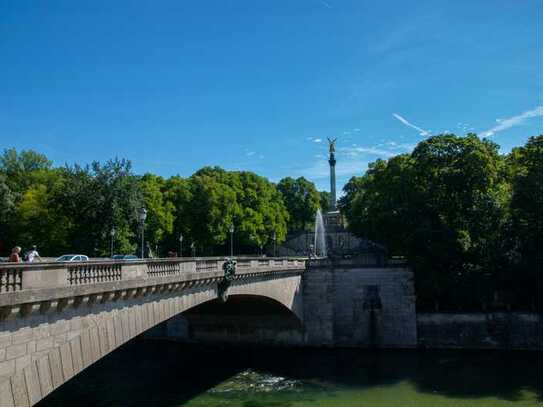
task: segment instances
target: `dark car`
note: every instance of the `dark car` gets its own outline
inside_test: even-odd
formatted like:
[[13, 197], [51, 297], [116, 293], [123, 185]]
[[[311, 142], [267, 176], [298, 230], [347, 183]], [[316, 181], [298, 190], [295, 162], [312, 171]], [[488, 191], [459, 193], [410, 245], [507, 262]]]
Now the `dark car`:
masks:
[[123, 260], [121, 261], [132, 260], [138, 260], [138, 257], [135, 255], [131, 255], [133, 254], [127, 255], [117, 254], [112, 256], [112, 259], [118, 261]]

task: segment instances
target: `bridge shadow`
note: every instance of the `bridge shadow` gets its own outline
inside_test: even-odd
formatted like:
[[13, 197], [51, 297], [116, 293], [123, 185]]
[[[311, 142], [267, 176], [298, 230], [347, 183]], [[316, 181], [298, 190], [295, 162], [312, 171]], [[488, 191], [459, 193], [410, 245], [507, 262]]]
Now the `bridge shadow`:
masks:
[[[64, 406], [166, 406], [180, 406], [248, 369], [258, 372], [295, 380], [311, 390], [304, 395], [305, 402], [321, 394], [334, 397], [334, 393], [348, 389], [360, 392], [380, 387], [390, 387], [390, 391], [395, 394], [394, 386], [407, 383], [419, 393], [437, 395], [458, 400], [458, 406], [477, 406], [476, 399], [495, 398], [511, 403], [523, 400], [522, 405], [535, 405], [543, 402], [543, 379], [539, 373], [543, 368], [543, 354], [526, 352], [390, 351], [366, 351], [343, 349], [328, 350], [324, 349], [228, 347], [206, 347], [169, 342], [136, 340], [127, 344], [83, 372], [42, 401], [39, 407]], [[523, 399], [526, 388], [535, 394], [537, 398], [528, 404]], [[248, 400], [242, 405], [259, 407], [271, 405]], [[290, 406], [290, 401], [283, 400], [276, 406]], [[389, 406], [402, 405], [402, 399], [397, 399]], [[483, 405], [493, 405], [486, 400]]]
[[187, 349], [181, 344], [169, 342], [143, 340], [136, 338], [119, 348], [88, 368], [53, 392], [38, 404], [39, 407], [47, 407], [76, 406], [81, 407], [132, 406], [159, 407], [179, 406], [198, 395], [203, 393], [240, 372], [247, 363], [239, 358], [230, 358], [228, 354], [218, 353], [214, 350], [209, 352], [202, 348], [195, 352], [191, 349]]

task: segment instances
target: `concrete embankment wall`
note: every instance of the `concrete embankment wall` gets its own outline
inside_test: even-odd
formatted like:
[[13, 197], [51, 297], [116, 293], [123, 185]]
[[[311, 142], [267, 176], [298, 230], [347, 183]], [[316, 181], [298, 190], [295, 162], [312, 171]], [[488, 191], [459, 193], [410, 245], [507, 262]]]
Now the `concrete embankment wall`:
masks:
[[436, 349], [496, 349], [529, 350], [543, 350], [543, 315], [527, 313], [498, 312], [496, 313], [418, 313], [417, 318], [418, 341], [420, 347]]
[[[361, 267], [354, 264], [322, 264], [310, 269], [304, 274], [303, 285], [305, 340], [307, 345], [316, 346], [351, 347], [414, 348], [417, 346], [417, 338], [415, 300], [412, 272], [407, 268], [397, 267]], [[376, 310], [373, 317], [369, 309], [372, 301], [379, 299], [380, 309]]]

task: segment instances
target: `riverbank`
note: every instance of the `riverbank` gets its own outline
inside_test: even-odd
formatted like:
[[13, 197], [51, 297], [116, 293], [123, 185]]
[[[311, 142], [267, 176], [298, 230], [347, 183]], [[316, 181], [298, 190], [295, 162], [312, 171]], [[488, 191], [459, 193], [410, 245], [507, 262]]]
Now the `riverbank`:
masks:
[[494, 312], [492, 313], [417, 313], [417, 330], [419, 347], [434, 349], [486, 349], [509, 350], [543, 350], [543, 315], [531, 313], [507, 312]]

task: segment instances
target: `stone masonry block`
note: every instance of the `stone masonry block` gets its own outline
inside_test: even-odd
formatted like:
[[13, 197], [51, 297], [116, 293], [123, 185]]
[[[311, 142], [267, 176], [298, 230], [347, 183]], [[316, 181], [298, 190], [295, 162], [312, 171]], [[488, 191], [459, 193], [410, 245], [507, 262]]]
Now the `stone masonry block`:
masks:
[[128, 314], [124, 309], [121, 313], [121, 325], [123, 334], [123, 338], [124, 342], [125, 342], [131, 339], [129, 328]]
[[33, 405], [40, 401], [42, 397], [40, 384], [36, 366], [34, 363], [24, 368], [24, 373], [27, 390], [30, 404]]
[[136, 325], [135, 312], [133, 308], [131, 309], [130, 309], [128, 313], [129, 315], [129, 325], [131, 339], [137, 335]]
[[60, 346], [60, 353], [63, 375], [66, 381], [73, 377], [74, 373], [73, 366], [70, 344], [66, 343]]
[[18, 344], [12, 345], [6, 348], [6, 359], [9, 360], [13, 359], [18, 358], [25, 355], [27, 351], [27, 347], [26, 343], [21, 343], [23, 344]]
[[8, 346], [12, 343], [12, 337], [11, 333], [7, 332], [3, 333], [0, 333], [0, 349], [4, 348]]
[[91, 353], [90, 334], [88, 329], [83, 331], [82, 332], [80, 336], [81, 342], [82, 356], [83, 366], [86, 367], [90, 365], [93, 362]]
[[66, 333], [70, 330], [70, 326], [68, 321], [64, 320], [59, 320], [61, 321], [57, 321], [53, 324], [52, 324], [50, 329], [51, 335], [56, 336], [61, 334]]
[[29, 407], [30, 405], [25, 379], [24, 373], [25, 372], [21, 371], [12, 376], [11, 381], [12, 392], [13, 392], [14, 403], [16, 407]]
[[5, 380], [2, 382], [0, 382], [0, 407], [14, 407], [14, 402], [13, 395], [11, 387], [11, 383], [10, 380]]
[[33, 329], [34, 339], [36, 339], [36, 340], [45, 338], [51, 335], [50, 330], [50, 325], [48, 324], [43, 324], [39, 326], [34, 328]]
[[115, 335], [116, 346], [118, 346], [122, 345], [124, 341], [123, 338], [122, 325], [121, 320], [119, 315], [114, 315], [113, 320]]
[[110, 352], [113, 348], [113, 345], [110, 349], [110, 345], [108, 340], [107, 329], [104, 322], [101, 320], [98, 325], [98, 331], [100, 344], [101, 354], [104, 355]]
[[40, 384], [42, 396], [44, 397], [50, 393], [53, 389], [53, 386], [51, 376], [51, 370], [49, 360], [47, 356], [40, 359], [36, 362]]
[[116, 342], [114, 326], [112, 318], [108, 317], [105, 321], [108, 340], [109, 346], [110, 344], [110, 349], [114, 349], [117, 347]]
[[15, 358], [16, 364], [16, 371], [20, 371], [30, 365], [31, 361], [31, 355], [29, 354], [16, 359]]
[[50, 349], [54, 346], [54, 337], [49, 336], [49, 337], [44, 338], [37, 341], [36, 346], [36, 351], [40, 351]]
[[10, 360], [8, 361], [0, 362], [0, 377], [8, 377], [14, 373], [16, 368], [16, 365], [15, 360]]
[[64, 381], [61, 362], [60, 353], [60, 349], [56, 348], [49, 352], [48, 356], [51, 373], [51, 376], [53, 388], [59, 387]]
[[27, 353], [31, 355], [32, 354], [35, 352], [36, 352], [36, 342], [37, 341], [33, 340], [27, 343]]
[[92, 361], [97, 361], [102, 355], [100, 347], [100, 343], [99, 339], [98, 330], [96, 327], [92, 327], [89, 331], [90, 336], [91, 350]]
[[67, 333], [64, 333], [54, 336], [54, 347], [58, 347], [63, 344], [67, 342]]
[[79, 336], [69, 341], [72, 355], [72, 357], [74, 372], [76, 374], [82, 370], [83, 370], [83, 363], [80, 338]]
[[20, 344], [28, 342], [32, 340], [34, 336], [33, 330], [29, 327], [25, 327], [14, 333], [13, 332], [12, 339], [12, 343], [15, 344]]

